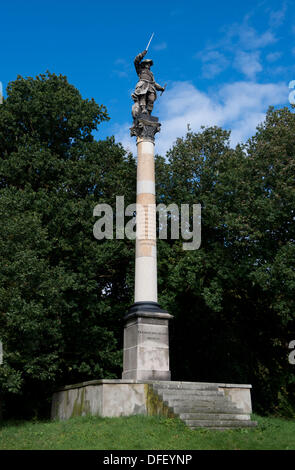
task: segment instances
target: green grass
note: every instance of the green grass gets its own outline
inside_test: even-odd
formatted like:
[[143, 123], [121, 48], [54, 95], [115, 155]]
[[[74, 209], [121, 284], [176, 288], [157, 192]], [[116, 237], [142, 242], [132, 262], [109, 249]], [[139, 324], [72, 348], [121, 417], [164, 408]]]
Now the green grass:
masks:
[[193, 431], [188, 428], [178, 419], [168, 419], [164, 417], [149, 417], [137, 415], [139, 416], [112, 418], [103, 418], [90, 416], [73, 418], [66, 421], [42, 422], [7, 422], [1, 423], [0, 432], [0, 450], [7, 450], [44, 449], [55, 450], [177, 450], [246, 450], [295, 449], [295, 420], [287, 420], [279, 418], [269, 418], [253, 415], [253, 419], [258, 421], [258, 427], [253, 429], [247, 429], [220, 431], [213, 431], [202, 429]]

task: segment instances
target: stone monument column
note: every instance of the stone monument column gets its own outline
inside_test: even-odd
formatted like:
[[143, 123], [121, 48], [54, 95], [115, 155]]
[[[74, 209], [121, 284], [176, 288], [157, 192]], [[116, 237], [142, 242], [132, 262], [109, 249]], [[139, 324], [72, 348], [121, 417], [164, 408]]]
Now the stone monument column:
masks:
[[168, 323], [172, 316], [158, 305], [157, 290], [157, 261], [156, 238], [156, 211], [155, 188], [154, 151], [154, 135], [161, 129], [157, 118], [149, 115], [139, 115], [131, 129], [131, 134], [137, 137], [137, 200], [136, 223], [136, 249], [135, 272], [135, 301], [125, 317], [123, 371], [122, 378], [140, 380], [170, 380], [171, 376], [169, 368], [169, 346]]

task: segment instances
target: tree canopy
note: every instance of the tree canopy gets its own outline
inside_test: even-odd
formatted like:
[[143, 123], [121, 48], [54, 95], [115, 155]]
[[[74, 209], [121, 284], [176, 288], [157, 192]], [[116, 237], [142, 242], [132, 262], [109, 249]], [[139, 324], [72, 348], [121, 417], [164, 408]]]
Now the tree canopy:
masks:
[[184, 379], [253, 384], [253, 401], [255, 409], [261, 412], [291, 412], [294, 397], [295, 369], [288, 361], [288, 346], [294, 335], [295, 239], [294, 209], [295, 205], [294, 171], [295, 140], [294, 136], [295, 116], [288, 108], [277, 110], [269, 108], [265, 122], [258, 127], [256, 135], [245, 144], [232, 149], [229, 144], [230, 133], [216, 127], [203, 129], [198, 133], [188, 132], [185, 138], [179, 139], [169, 153], [167, 164], [159, 157], [160, 177], [158, 192], [165, 194], [168, 200], [177, 203], [200, 203], [202, 207], [202, 243], [199, 250], [184, 253], [178, 241], [168, 247], [161, 240], [159, 257], [163, 304], [175, 315], [174, 331], [171, 340], [172, 369], [175, 376]]
[[111, 378], [120, 374], [121, 356], [122, 310], [127, 307], [130, 296], [126, 281], [133, 269], [132, 257], [133, 243], [124, 241], [96, 240], [93, 236], [93, 209], [98, 202], [114, 203], [116, 194], [125, 194], [131, 203], [135, 196], [130, 190], [135, 177], [135, 162], [113, 138], [96, 142], [90, 132], [108, 117], [105, 107], [97, 105], [93, 100], [84, 100], [78, 91], [63, 77], [48, 73], [32, 79], [19, 78], [8, 86], [7, 97], [0, 109], [0, 215], [1, 219], [0, 238], [1, 269], [0, 274], [0, 334], [4, 350], [4, 363], [0, 368], [0, 381], [2, 392], [10, 397], [10, 391], [27, 397], [28, 409], [43, 399], [45, 394], [49, 400], [53, 387], [95, 377]]

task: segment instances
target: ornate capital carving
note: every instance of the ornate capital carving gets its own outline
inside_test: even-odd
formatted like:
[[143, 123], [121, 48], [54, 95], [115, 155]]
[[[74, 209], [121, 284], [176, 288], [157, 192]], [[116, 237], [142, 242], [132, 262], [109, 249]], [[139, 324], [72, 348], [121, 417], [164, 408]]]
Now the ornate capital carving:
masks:
[[158, 122], [158, 118], [148, 115], [142, 115], [135, 119], [133, 125], [130, 129], [131, 136], [139, 137], [149, 141], [154, 142], [155, 134], [160, 131], [161, 124]]

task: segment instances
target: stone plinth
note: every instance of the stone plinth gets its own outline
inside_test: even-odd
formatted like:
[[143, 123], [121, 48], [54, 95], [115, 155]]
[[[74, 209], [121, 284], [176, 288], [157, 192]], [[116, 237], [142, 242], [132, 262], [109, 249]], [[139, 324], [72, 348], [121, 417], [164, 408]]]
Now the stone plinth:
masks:
[[169, 344], [168, 321], [172, 316], [163, 311], [154, 313], [141, 311], [141, 312], [130, 314], [125, 317], [124, 340], [123, 363], [123, 370], [122, 379], [147, 380], [170, 380], [171, 376], [169, 365]]

